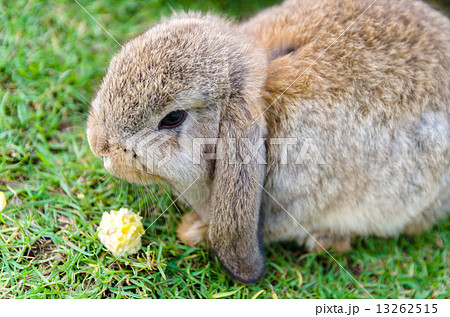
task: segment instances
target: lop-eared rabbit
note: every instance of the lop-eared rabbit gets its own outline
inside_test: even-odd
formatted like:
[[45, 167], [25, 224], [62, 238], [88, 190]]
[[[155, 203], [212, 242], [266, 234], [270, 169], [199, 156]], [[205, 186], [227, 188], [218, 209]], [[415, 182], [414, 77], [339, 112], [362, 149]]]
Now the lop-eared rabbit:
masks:
[[87, 135], [93, 153], [103, 159], [105, 168], [113, 175], [130, 182], [145, 184], [156, 182], [170, 184], [195, 210], [186, 215], [178, 230], [180, 240], [192, 246], [202, 241], [217, 255], [221, 264], [233, 278], [245, 283], [258, 282], [264, 271], [263, 243], [284, 240], [295, 240], [312, 250], [327, 248], [343, 251], [349, 249], [352, 237], [372, 235], [384, 237], [420, 232], [447, 215], [450, 205], [450, 24], [448, 18], [420, 1], [392, 0], [298, 0], [286, 2], [263, 11], [244, 23], [238, 24], [213, 14], [179, 13], [167, 18], [124, 45], [111, 62], [93, 102], [88, 121]]

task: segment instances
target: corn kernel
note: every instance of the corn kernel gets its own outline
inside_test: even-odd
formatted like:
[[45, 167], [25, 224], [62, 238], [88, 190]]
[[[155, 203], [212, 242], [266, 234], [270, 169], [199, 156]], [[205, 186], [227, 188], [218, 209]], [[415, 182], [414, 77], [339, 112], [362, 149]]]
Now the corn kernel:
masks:
[[4, 210], [5, 209], [7, 205], [7, 201], [4, 193], [2, 192], [0, 192], [0, 212]]
[[121, 256], [126, 253], [130, 255], [138, 252], [141, 246], [141, 237], [144, 232], [143, 226], [141, 222], [141, 218], [137, 214], [126, 208], [121, 208], [119, 211], [111, 210], [110, 213], [104, 211], [98, 230], [98, 236], [100, 240], [106, 247], [110, 251], [116, 256]]

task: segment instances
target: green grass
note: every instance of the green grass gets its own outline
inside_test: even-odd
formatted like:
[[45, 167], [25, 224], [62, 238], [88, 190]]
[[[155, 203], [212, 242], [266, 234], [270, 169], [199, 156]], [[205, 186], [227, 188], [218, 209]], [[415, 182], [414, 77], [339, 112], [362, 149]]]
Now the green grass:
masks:
[[[179, 242], [175, 233], [176, 227], [187, 207], [180, 204], [171, 207], [171, 193], [155, 186], [147, 188], [137, 187], [116, 181], [107, 176], [100, 161], [90, 153], [84, 131], [89, 102], [111, 57], [119, 46], [73, 1], [1, 1], [0, 8], [0, 190], [6, 193], [10, 205], [0, 215], [0, 298], [215, 298], [219, 297], [236, 298], [368, 298], [368, 294], [360, 287], [326, 254], [309, 254], [290, 243], [266, 246], [267, 267], [265, 276], [259, 284], [247, 286], [234, 282], [205, 249], [187, 247]], [[417, 236], [386, 240], [371, 238], [357, 240], [352, 251], [334, 256], [375, 298], [449, 298], [449, 219], [426, 233]], [[239, 1], [133, 1], [85, 1], [79, 1], [118, 41], [123, 42], [149, 27], [163, 15], [169, 15], [171, 9], [192, 8], [224, 13], [231, 16], [248, 16], [263, 6], [270, 6], [276, 0], [254, 1], [244, 5]], [[141, 251], [134, 257], [115, 259], [96, 238], [96, 228], [103, 211], [128, 206], [146, 215], [145, 227], [167, 210], [145, 234]]]

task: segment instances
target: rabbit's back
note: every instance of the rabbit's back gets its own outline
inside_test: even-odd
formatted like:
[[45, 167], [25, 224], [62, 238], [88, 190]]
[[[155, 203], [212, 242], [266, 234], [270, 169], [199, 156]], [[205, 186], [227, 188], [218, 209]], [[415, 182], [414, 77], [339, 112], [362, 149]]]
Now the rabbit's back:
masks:
[[392, 235], [410, 229], [425, 227], [450, 209], [450, 22], [446, 17], [419, 1], [324, 1], [288, 1], [288, 2], [263, 12], [241, 26], [259, 39], [270, 61], [265, 93], [266, 115], [270, 138], [296, 138], [298, 143], [290, 146], [292, 153], [301, 153], [305, 141], [312, 142], [325, 164], [283, 162], [279, 144], [269, 144], [266, 189], [270, 193], [263, 198], [264, 234], [267, 240], [301, 237], [300, 230], [285, 211], [287, 210], [312, 233], [332, 232], [339, 235], [367, 234]]
[[284, 110], [275, 108], [289, 105], [283, 101], [295, 96], [302, 99], [358, 100], [361, 115], [371, 114], [383, 119], [390, 118], [398, 114], [419, 115], [423, 110], [434, 106], [445, 112], [450, 112], [450, 22], [447, 18], [420, 1], [404, 0], [399, 1], [381, 0], [374, 1], [370, 0], [357, 1], [353, 0], [334, 1], [326, 0], [292, 0], [262, 12], [246, 23], [242, 24], [243, 29], [257, 37], [271, 61], [266, 88], [266, 97], [269, 104], [273, 104], [267, 116], [270, 121], [272, 112], [275, 117]]

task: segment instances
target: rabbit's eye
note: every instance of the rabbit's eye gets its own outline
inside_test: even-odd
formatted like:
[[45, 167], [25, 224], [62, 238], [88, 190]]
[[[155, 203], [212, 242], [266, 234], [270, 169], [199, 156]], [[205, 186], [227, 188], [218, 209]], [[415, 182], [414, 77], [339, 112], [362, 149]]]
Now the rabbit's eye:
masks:
[[182, 124], [185, 119], [187, 116], [187, 112], [183, 110], [179, 110], [181, 111], [175, 111], [170, 113], [163, 118], [159, 124], [159, 128], [162, 129], [169, 129], [177, 127]]

